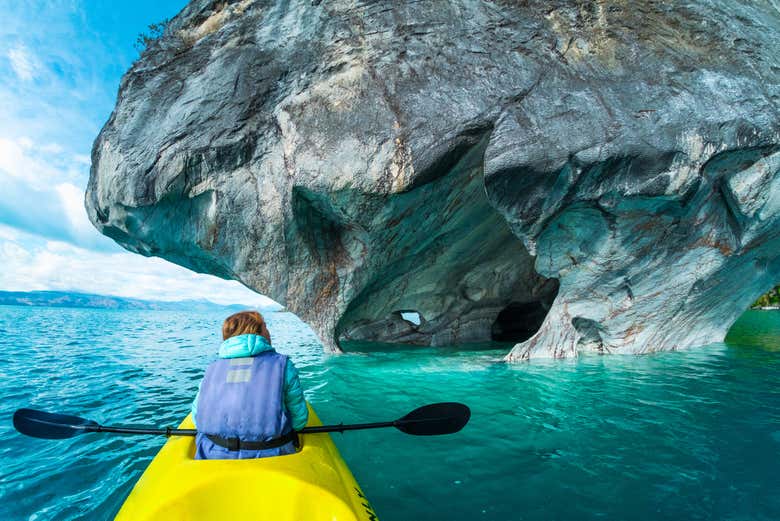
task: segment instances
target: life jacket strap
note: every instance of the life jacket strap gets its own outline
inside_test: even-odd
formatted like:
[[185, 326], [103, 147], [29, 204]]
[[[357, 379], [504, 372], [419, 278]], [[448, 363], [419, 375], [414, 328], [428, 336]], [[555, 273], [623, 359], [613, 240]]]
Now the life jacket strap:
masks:
[[291, 442], [297, 447], [300, 445], [296, 431], [292, 430], [280, 437], [265, 441], [244, 441], [236, 437], [226, 438], [220, 436], [207, 434], [204, 436], [217, 445], [232, 451], [249, 450], [263, 450], [277, 448], [285, 445]]

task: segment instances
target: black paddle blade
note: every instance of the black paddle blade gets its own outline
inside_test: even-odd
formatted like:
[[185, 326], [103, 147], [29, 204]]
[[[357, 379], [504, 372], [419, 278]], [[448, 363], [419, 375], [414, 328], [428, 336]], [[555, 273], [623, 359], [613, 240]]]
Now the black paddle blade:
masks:
[[75, 416], [57, 414], [31, 409], [24, 408], [16, 411], [13, 417], [13, 425], [18, 432], [29, 436], [47, 439], [63, 439], [87, 432], [95, 432], [99, 426], [96, 422]]
[[445, 402], [426, 405], [414, 410], [394, 423], [395, 427], [405, 433], [413, 435], [441, 435], [454, 433], [460, 431], [468, 422], [470, 418], [470, 408], [464, 404], [453, 402]]

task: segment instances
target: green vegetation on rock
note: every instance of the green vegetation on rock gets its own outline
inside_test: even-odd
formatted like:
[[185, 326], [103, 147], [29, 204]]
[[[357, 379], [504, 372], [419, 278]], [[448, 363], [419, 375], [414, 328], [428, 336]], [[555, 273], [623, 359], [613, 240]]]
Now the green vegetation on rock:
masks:
[[776, 306], [780, 305], [780, 284], [763, 295], [753, 304], [753, 308], [769, 306]]
[[165, 31], [170, 21], [168, 18], [158, 23], [150, 24], [148, 27], [148, 32], [144, 32], [139, 34], [135, 43], [134, 46], [139, 53], [141, 53], [153, 43], [162, 37], [165, 33]]

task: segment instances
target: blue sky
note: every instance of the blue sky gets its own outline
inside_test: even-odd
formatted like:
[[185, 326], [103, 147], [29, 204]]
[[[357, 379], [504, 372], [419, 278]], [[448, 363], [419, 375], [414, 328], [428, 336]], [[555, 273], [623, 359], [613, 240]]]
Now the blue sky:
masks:
[[2, 19], [0, 23], [0, 267], [0, 290], [71, 290], [167, 300], [206, 298], [223, 303], [266, 304], [270, 301], [235, 282], [195, 273], [157, 258], [147, 258], [127, 252], [97, 232], [87, 219], [82, 200], [88, 178], [91, 144], [113, 109], [120, 78], [139, 54], [134, 45], [139, 34], [152, 24], [174, 16], [187, 1], [136, 1], [56, 0], [50, 1], [0, 0]]

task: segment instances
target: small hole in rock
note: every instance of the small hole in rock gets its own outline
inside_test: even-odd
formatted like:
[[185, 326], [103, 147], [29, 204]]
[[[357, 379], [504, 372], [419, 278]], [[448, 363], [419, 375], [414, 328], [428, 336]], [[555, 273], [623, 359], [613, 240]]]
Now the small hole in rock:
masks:
[[422, 318], [419, 312], [413, 311], [401, 311], [400, 314], [402, 319], [418, 327], [422, 322]]

